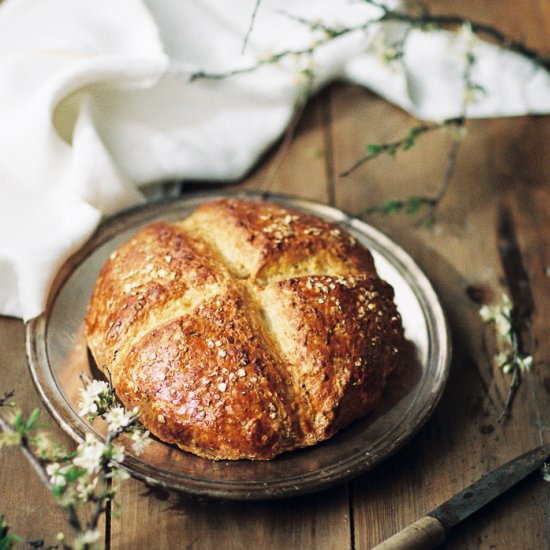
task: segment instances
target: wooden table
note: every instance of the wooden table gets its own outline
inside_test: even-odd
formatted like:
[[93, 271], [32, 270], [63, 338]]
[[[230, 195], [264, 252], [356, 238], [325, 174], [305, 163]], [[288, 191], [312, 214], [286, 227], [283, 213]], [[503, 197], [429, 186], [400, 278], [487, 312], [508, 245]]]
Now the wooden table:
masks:
[[[357, 479], [317, 494], [273, 502], [257, 503], [213, 502], [152, 489], [133, 479], [126, 482], [120, 494], [121, 510], [109, 516], [104, 526], [108, 548], [312, 548], [319, 549], [368, 548], [412, 522], [485, 473], [518, 454], [550, 440], [550, 148], [550, 117], [467, 121], [468, 134], [460, 149], [453, 182], [438, 210], [435, 226], [428, 230], [406, 214], [369, 216], [368, 220], [405, 248], [426, 272], [442, 299], [452, 330], [454, 353], [449, 382], [435, 414], [408, 445], [376, 468]], [[450, 138], [444, 131], [427, 135], [410, 151], [395, 158], [377, 158], [345, 179], [338, 175], [364, 153], [366, 143], [380, 143], [402, 137], [415, 122], [408, 115], [362, 88], [336, 83], [311, 100], [301, 116], [289, 145], [277, 144], [238, 188], [259, 188], [316, 199], [354, 213], [389, 199], [435, 192], [445, 167]], [[445, 548], [545, 549], [550, 547], [550, 485], [534, 475], [452, 531]], [[522, 312], [530, 328], [527, 346], [535, 360], [535, 369], [525, 377], [517, 394], [509, 421], [497, 422], [511, 378], [492, 367], [487, 332], [478, 315], [480, 297], [498, 298], [504, 290], [522, 297]], [[0, 512], [5, 514], [14, 531], [28, 539], [45, 538], [52, 543], [58, 530], [69, 530], [62, 515], [16, 448], [0, 452]], [[434, 11], [458, 13], [490, 23], [550, 55], [550, 4], [547, 0], [466, 2], [433, 0]], [[40, 403], [26, 368], [23, 322], [3, 317], [0, 321], [0, 389], [16, 389], [18, 401], [28, 412]], [[51, 422], [52, 431], [64, 440], [64, 434]]]

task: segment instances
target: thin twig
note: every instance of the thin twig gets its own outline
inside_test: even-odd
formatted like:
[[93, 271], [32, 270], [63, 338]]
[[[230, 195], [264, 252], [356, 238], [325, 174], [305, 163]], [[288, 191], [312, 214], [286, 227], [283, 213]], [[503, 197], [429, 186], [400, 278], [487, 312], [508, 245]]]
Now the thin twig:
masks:
[[0, 407], [4, 406], [8, 400], [15, 396], [15, 392], [14, 390], [10, 390], [12, 391], [5, 392], [1, 395], [0, 396]]
[[436, 206], [434, 197], [424, 196], [412, 196], [402, 200], [395, 199], [381, 205], [377, 205], [363, 209], [359, 214], [360, 216], [364, 216], [375, 213], [381, 213], [388, 214], [394, 212], [405, 210], [411, 213], [416, 212], [420, 206], [426, 206], [429, 208], [433, 208]]
[[406, 136], [396, 141], [377, 145], [370, 145], [366, 147], [371, 150], [368, 154], [358, 160], [349, 168], [340, 174], [341, 177], [347, 177], [358, 168], [369, 161], [374, 159], [384, 154], [395, 155], [400, 150], [407, 150], [412, 145], [411, 140], [411, 132], [414, 131], [414, 138], [418, 137], [422, 135], [441, 128], [449, 122], [445, 121], [442, 123], [437, 123], [419, 126], [414, 127]]
[[[102, 513], [106, 511], [107, 493], [103, 493], [95, 499], [96, 505], [87, 526], [88, 530], [94, 530], [97, 526]], [[100, 474], [100, 481], [108, 487], [111, 480], [108, 476], [109, 471], [108, 466], [108, 462], [104, 458]], [[105, 442], [105, 447], [108, 448], [118, 436], [124, 432], [123, 427], [115, 432], [108, 433]]]
[[256, 1], [250, 20], [249, 26], [245, 35], [241, 52], [241, 55], [244, 54], [249, 40], [249, 38], [254, 26], [255, 20], [261, 1], [262, 0], [256, 0]]
[[283, 50], [265, 58], [258, 60], [255, 64], [223, 72], [198, 71], [191, 74], [189, 78], [191, 82], [201, 79], [206, 79], [219, 80], [235, 76], [253, 72], [265, 65], [275, 64], [287, 57], [296, 56], [311, 55], [320, 47], [343, 35], [360, 30], [365, 30], [376, 21], [370, 20], [353, 27], [349, 27], [337, 29], [304, 20], [296, 17], [295, 19], [309, 25], [313, 29], [322, 30], [326, 36], [316, 41], [313, 45], [292, 50]]
[[444, 198], [454, 175], [456, 169], [458, 153], [462, 140], [462, 134], [461, 129], [464, 125], [464, 119], [461, 118], [455, 123], [459, 125], [457, 129], [447, 157], [447, 160], [445, 170], [439, 184], [437, 193], [432, 199], [428, 213], [422, 222], [428, 225], [432, 225], [435, 221], [435, 214], [437, 208]]
[[508, 418], [510, 415], [514, 399], [519, 388], [521, 383], [521, 375], [519, 367], [515, 366], [513, 370], [512, 378], [504, 404], [501, 412], [498, 418], [499, 423]]
[[509, 386], [508, 393], [498, 420], [499, 423], [506, 419], [510, 416], [514, 400], [517, 392], [521, 384], [521, 369], [518, 363], [518, 357], [524, 357], [525, 355], [523, 344], [523, 340], [521, 336], [521, 325], [517, 305], [514, 303], [510, 317], [510, 324], [511, 328], [510, 335], [510, 339], [514, 355], [512, 362], [512, 379]]

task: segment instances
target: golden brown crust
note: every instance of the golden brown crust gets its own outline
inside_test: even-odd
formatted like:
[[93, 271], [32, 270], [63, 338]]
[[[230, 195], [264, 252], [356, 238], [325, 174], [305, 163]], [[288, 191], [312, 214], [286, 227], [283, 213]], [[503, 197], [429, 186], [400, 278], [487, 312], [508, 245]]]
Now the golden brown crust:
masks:
[[272, 203], [228, 199], [207, 204], [200, 208], [189, 218], [181, 222], [180, 226], [200, 236], [216, 249], [236, 276], [264, 284], [275, 279], [285, 279], [293, 276], [331, 273], [344, 274], [354, 270], [375, 273], [374, 263], [370, 252], [359, 244], [355, 239], [337, 225], [308, 214], [284, 208]]
[[282, 452], [320, 442], [376, 407], [403, 342], [403, 331], [390, 286], [377, 277], [371, 254], [339, 226], [271, 203], [228, 199], [206, 204], [183, 222], [151, 224], [114, 252], [103, 267], [93, 293], [86, 319], [88, 344], [100, 369], [110, 371], [118, 395], [127, 407], [140, 407], [143, 424], [161, 439], [196, 454], [215, 459], [269, 459]]
[[325, 439], [355, 419], [364, 415], [378, 403], [387, 377], [393, 368], [401, 345], [402, 333], [401, 321], [393, 302], [393, 289], [378, 277], [367, 274], [342, 276], [311, 276], [281, 281], [267, 287], [263, 292], [264, 311], [269, 311], [269, 325], [279, 344], [285, 361], [291, 365], [291, 371], [308, 404], [308, 416], [312, 422], [310, 437], [314, 442]]

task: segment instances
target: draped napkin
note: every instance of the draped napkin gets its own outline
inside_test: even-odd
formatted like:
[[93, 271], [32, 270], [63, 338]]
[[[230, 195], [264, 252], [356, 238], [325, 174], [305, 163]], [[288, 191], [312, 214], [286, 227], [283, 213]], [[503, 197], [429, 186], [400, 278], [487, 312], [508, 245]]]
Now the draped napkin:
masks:
[[[30, 319], [43, 311], [51, 281], [63, 261], [87, 240], [103, 217], [143, 200], [142, 188], [152, 182], [175, 179], [232, 181], [241, 178], [287, 127], [306, 90], [312, 92], [336, 79], [363, 85], [419, 118], [439, 120], [462, 114], [467, 51], [471, 50], [475, 59], [469, 78], [483, 90], [467, 108], [468, 117], [507, 116], [550, 112], [550, 76], [520, 56], [480, 41], [474, 43], [468, 33], [410, 30], [406, 24], [378, 24], [381, 9], [358, 0], [262, 0], [250, 28], [256, 0], [5, 0], [0, 5], [0, 313]], [[260, 65], [257, 69], [221, 79], [191, 77], [199, 72], [228, 73], [254, 66], [280, 52], [308, 48], [327, 36], [322, 29], [305, 23], [315, 21], [336, 29], [370, 20], [374, 23], [317, 47], [312, 55], [288, 55], [278, 62]], [[401, 41], [407, 36], [400, 60], [389, 62], [384, 54]], [[386, 3], [398, 9], [397, 0]]]

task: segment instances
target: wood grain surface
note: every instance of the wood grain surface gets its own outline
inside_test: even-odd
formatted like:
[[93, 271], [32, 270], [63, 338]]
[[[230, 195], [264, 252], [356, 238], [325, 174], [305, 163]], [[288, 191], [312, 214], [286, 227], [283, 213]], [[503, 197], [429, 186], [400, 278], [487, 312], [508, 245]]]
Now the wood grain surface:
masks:
[[[202, 500], [153, 488], [133, 479], [125, 483], [120, 494], [121, 508], [109, 516], [103, 528], [107, 547], [115, 549], [152, 548], [237, 549], [247, 548], [300, 549], [368, 549], [419, 518], [482, 475], [519, 454], [550, 439], [550, 117], [523, 117], [519, 118], [467, 121], [467, 135], [459, 152], [455, 175], [432, 228], [423, 227], [406, 214], [368, 216], [367, 221], [383, 231], [409, 252], [430, 278], [444, 305], [452, 331], [454, 354], [449, 382], [435, 414], [407, 446], [363, 477], [317, 494], [292, 499], [261, 503], [231, 503]], [[272, 148], [243, 182], [233, 185], [234, 189], [251, 188], [302, 196], [324, 202], [356, 214], [387, 199], [434, 192], [443, 172], [450, 140], [443, 132], [427, 135], [410, 151], [395, 158], [376, 159], [343, 179], [339, 174], [365, 153], [365, 145], [401, 138], [416, 121], [405, 113], [362, 88], [335, 83], [308, 102], [291, 134]], [[550, 485], [535, 474], [450, 532], [445, 549], [550, 549]], [[0, 451], [0, 512], [24, 539], [44, 538], [53, 543], [56, 532], [68, 529], [64, 517], [16, 450]], [[534, 355], [535, 367], [522, 381], [509, 420], [497, 422], [511, 378], [492, 367], [489, 333], [478, 318], [480, 296], [497, 298], [505, 291], [521, 299], [526, 349]], [[428, 2], [435, 12], [460, 14], [492, 24], [550, 55], [550, 3], [546, 0], [489, 0], [482, 2], [435, 0]], [[19, 320], [0, 318], [0, 390], [16, 389], [18, 401], [28, 412], [39, 403], [25, 364], [24, 326]], [[65, 441], [62, 431], [50, 420], [51, 431]], [[185, 183], [184, 192], [203, 185]]]

